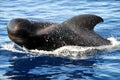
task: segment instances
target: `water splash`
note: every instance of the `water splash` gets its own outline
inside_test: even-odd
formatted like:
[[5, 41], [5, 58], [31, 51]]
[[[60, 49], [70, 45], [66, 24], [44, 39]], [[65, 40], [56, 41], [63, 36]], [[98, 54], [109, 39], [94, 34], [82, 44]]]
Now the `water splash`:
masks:
[[96, 53], [107, 52], [105, 51], [109, 52], [117, 50], [120, 50], [120, 41], [119, 41], [115, 38], [114, 37], [111, 37], [107, 39], [110, 40], [112, 45], [108, 45], [96, 47], [90, 47], [74, 46], [64, 46], [57, 49], [53, 51], [48, 51], [40, 50], [34, 49], [36, 50], [28, 50], [24, 48], [22, 48], [18, 46], [13, 43], [5, 44], [2, 45], [0, 49], [3, 50], [8, 50], [14, 52], [20, 53], [24, 53], [29, 55], [29, 57], [37, 57], [43, 55], [41, 56], [46, 55], [50, 56], [65, 57], [75, 59], [83, 59], [90, 58], [90, 56], [88, 58], [88, 54], [89, 55], [92, 55]]
[[21, 47], [13, 43], [5, 43], [7, 44], [2, 44], [0, 50], [7, 50], [12, 52], [25, 53], [28, 51], [24, 48], [21, 48]]

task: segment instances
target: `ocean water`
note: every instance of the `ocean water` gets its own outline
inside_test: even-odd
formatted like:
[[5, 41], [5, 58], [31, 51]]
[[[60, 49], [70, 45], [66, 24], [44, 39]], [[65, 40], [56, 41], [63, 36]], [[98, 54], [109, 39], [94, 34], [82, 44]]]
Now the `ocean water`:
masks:
[[[0, 0], [0, 80], [119, 80], [120, 78], [120, 1], [118, 0], [42, 0]], [[24, 48], [22, 48], [12, 42], [8, 37], [7, 29], [7, 25], [10, 20], [14, 18], [25, 18], [35, 20], [41, 20], [45, 21], [58, 22], [60, 23], [72, 17], [81, 14], [94, 14], [100, 16], [104, 19], [103, 23], [97, 25], [94, 30], [97, 33], [105, 38], [109, 39], [112, 43], [112, 45], [103, 46], [95, 47], [70, 46], [65, 46], [57, 49], [53, 51], [33, 50], [28, 50]]]

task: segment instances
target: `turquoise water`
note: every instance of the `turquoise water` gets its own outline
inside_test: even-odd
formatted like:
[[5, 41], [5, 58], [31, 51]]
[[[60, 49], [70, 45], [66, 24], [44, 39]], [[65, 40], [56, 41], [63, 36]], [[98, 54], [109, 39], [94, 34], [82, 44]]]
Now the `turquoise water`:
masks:
[[[59, 0], [61, 1], [55, 0], [42, 0], [44, 1], [36, 0], [29, 0], [25, 1], [21, 0], [1, 0], [0, 3], [0, 80], [119, 80], [120, 78], [120, 1], [118, 0]], [[32, 50], [28, 50], [24, 48], [22, 48], [12, 42], [8, 37], [6, 27], [9, 21], [14, 18], [25, 18], [35, 20], [41, 20], [45, 21], [58, 22], [60, 23], [72, 17], [81, 14], [93, 14], [101, 16], [104, 20], [104, 22], [96, 26], [94, 30], [99, 34], [105, 38], [110, 39], [113, 44], [113, 45], [109, 46], [91, 47], [72, 46], [68, 46], [62, 47], [53, 51]]]

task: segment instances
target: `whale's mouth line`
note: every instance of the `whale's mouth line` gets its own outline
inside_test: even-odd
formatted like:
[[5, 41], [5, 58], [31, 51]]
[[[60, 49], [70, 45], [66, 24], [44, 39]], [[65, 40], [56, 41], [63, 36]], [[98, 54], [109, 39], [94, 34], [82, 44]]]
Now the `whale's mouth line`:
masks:
[[[23, 44], [24, 42], [22, 38], [17, 36], [12, 36], [12, 34], [9, 35], [10, 38], [12, 41], [15, 41], [15, 43], [17, 42], [18, 44], [20, 43], [20, 44]], [[20, 42], [18, 43], [18, 42]]]

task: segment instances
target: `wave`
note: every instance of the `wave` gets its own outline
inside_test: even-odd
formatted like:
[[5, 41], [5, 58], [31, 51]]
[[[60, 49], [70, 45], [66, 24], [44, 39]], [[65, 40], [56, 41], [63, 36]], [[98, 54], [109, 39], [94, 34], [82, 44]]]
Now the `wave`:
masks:
[[74, 46], [64, 46], [52, 51], [36, 50], [38, 49], [33, 50], [29, 50], [23, 47], [22, 49], [20, 46], [19, 46], [13, 43], [8, 43], [2, 44], [0, 50], [5, 50], [17, 53], [24, 53], [28, 55], [30, 57], [35, 57], [47, 55], [50, 56], [65, 57], [73, 59], [84, 59], [91, 58], [90, 54], [91, 55], [105, 52], [112, 52], [110, 51], [120, 50], [120, 41], [119, 41], [115, 38], [114, 37], [111, 37], [107, 39], [110, 40], [112, 45], [107, 45], [95, 47], [90, 47]]

